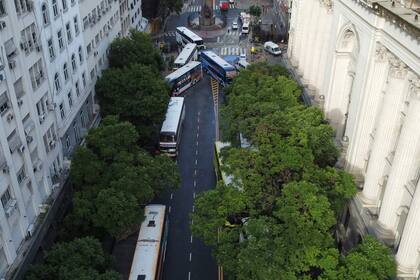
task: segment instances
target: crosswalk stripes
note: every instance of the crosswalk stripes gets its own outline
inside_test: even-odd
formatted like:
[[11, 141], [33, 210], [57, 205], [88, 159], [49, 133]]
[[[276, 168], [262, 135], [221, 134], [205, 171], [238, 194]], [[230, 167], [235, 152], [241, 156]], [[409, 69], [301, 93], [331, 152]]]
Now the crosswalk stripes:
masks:
[[[187, 5], [189, 6], [184, 6], [183, 10], [187, 12], [201, 12], [202, 8], [202, 6], [200, 5]], [[217, 5], [215, 5], [214, 8], [214, 10], [218, 10], [221, 8]]]
[[167, 37], [172, 37], [176, 36], [176, 35], [175, 31], [169, 31], [165, 33], [164, 36]]
[[246, 52], [246, 48], [240, 47], [222, 47], [217, 50], [221, 56], [234, 55], [238, 56], [241, 54], [245, 54]]
[[230, 30], [229, 32], [225, 33], [225, 35], [223, 36], [228, 37], [237, 37], [242, 33], [238, 30]]

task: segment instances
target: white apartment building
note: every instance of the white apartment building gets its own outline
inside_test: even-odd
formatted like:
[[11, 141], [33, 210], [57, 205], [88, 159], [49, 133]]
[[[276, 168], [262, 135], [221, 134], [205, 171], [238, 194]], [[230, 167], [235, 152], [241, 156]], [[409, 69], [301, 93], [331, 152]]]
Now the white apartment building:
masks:
[[47, 109], [53, 99], [53, 94], [49, 86], [47, 66], [50, 62], [44, 60], [40, 33], [34, 12], [34, 2], [27, 0], [0, 0], [0, 174], [0, 192], [2, 207], [0, 207], [0, 275], [4, 275], [8, 268], [22, 251], [21, 249], [25, 237], [33, 232], [37, 217], [40, 213], [42, 206], [52, 191], [52, 187], [56, 180], [62, 167], [63, 160], [60, 143], [57, 139], [57, 126], [55, 113]]
[[133, 28], [139, 31], [144, 31], [147, 24], [147, 22], [145, 25], [144, 19], [142, 17], [141, 0], [130, 0], [129, 7], [129, 17], [131, 28]]
[[63, 146], [63, 152], [65, 156], [69, 156], [75, 147], [81, 142], [87, 131], [94, 117], [93, 107], [94, 103], [91, 94], [89, 94], [89, 80], [87, 67], [84, 38], [82, 32], [82, 21], [79, 14], [79, 5], [77, 0], [62, 0], [40, 1], [34, 1], [34, 10], [38, 26], [40, 31], [40, 39], [42, 47], [42, 52], [46, 65], [48, 81], [52, 99], [47, 109], [55, 112], [57, 121], [58, 135]]
[[130, 29], [132, 25], [131, 24], [129, 6], [128, 0], [119, 0], [120, 10], [121, 31], [121, 36], [125, 37], [126, 36], [128, 35], [129, 29]]
[[380, 1], [366, 0], [293, 0], [289, 36], [288, 56], [312, 94], [312, 98], [322, 109], [335, 130], [336, 139], [342, 148], [341, 165], [354, 175], [360, 189], [343, 218], [340, 234], [344, 249], [348, 249], [366, 234], [373, 234], [392, 248], [398, 267], [398, 277], [402, 279], [419, 279], [420, 269], [420, 60], [420, 0], [384, 0]]

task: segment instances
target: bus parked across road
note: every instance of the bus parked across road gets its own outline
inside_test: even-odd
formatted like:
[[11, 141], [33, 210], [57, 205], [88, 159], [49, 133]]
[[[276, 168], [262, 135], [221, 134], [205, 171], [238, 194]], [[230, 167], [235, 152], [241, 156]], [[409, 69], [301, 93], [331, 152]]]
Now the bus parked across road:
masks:
[[176, 30], [176, 40], [179, 45], [184, 46], [189, 43], [194, 43], [196, 44], [198, 49], [200, 50], [205, 48], [203, 39], [195, 33], [185, 27], [177, 27]]
[[165, 79], [169, 86], [171, 94], [175, 96], [179, 95], [189, 88], [197, 83], [202, 77], [202, 67], [200, 62], [196, 61], [191, 61], [185, 65], [168, 75]]
[[174, 70], [180, 68], [185, 65], [189, 62], [191, 61], [195, 61], [198, 59], [198, 55], [197, 46], [195, 43], [189, 43], [185, 45], [185, 46], [177, 57], [174, 62], [173, 69]]
[[172, 157], [176, 157], [178, 153], [178, 148], [182, 134], [183, 123], [185, 116], [185, 112], [184, 97], [171, 97], [166, 114], [165, 120], [162, 125], [160, 133], [160, 140], [159, 144], [161, 153], [165, 154]]
[[164, 263], [166, 249], [168, 230], [168, 221], [166, 218], [166, 205], [152, 204], [146, 206], [144, 210], [145, 218], [141, 225], [131, 268], [129, 278], [129, 280], [158, 280], [162, 279], [163, 261]]
[[202, 67], [214, 78], [220, 82], [224, 86], [231, 82], [234, 77], [235, 77], [237, 73], [235, 67], [234, 67], [222, 58], [217, 55], [212, 51], [202, 51], [200, 57], [202, 63]]

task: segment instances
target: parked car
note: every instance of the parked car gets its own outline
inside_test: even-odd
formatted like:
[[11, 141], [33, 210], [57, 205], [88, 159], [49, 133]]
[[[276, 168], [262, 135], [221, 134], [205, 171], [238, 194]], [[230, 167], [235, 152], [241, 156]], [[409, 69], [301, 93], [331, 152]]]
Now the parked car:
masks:
[[234, 4], [234, 0], [229, 0], [229, 2], [230, 4]]
[[238, 29], [238, 25], [237, 21], [233, 21], [232, 24], [232, 30], [237, 30]]
[[268, 41], [264, 43], [264, 50], [271, 54], [276, 56], [281, 54], [281, 51], [278, 45], [271, 41]]
[[220, 10], [223, 11], [227, 11], [229, 8], [229, 2], [227, 1], [221, 1], [219, 4]]
[[239, 71], [240, 71], [247, 68], [247, 67], [251, 64], [249, 63], [244, 59], [239, 59], [235, 64], [235, 68]]

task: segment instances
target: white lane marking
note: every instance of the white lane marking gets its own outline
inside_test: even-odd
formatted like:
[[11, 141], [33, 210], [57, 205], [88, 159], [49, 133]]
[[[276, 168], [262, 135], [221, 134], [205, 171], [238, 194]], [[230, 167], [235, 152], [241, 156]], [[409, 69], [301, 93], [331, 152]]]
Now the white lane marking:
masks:
[[198, 140], [197, 142], [196, 140], [196, 146], [200, 145], [199, 144]]
[[193, 236], [191, 235], [190, 239], [190, 243], [194, 242], [193, 241]]
[[198, 131], [196, 135], [197, 139], [199, 138], [199, 135]]
[[197, 173], [197, 170], [195, 169], [194, 174], [196, 177]]
[[200, 126], [198, 124], [197, 129], [198, 132], [200, 127]]
[[193, 225], [193, 220], [191, 220], [191, 225]]
[[190, 251], [189, 258], [190, 263], [192, 259], [192, 253]]
[[196, 181], [194, 179], [194, 187], [196, 187]]
[[196, 155], [198, 155], [198, 150], [196, 150]]
[[193, 197], [195, 200], [196, 195], [195, 191], [194, 193], [193, 191]]
[[171, 213], [171, 206], [169, 206], [168, 212]]
[[195, 163], [196, 166], [198, 162], [196, 158]]
[[195, 206], [193, 205], [192, 210], [193, 214], [195, 210]]
[[170, 200], [174, 199], [173, 198], [173, 193], [171, 193]]
[[191, 278], [191, 272], [188, 272], [188, 280], [192, 279]]

